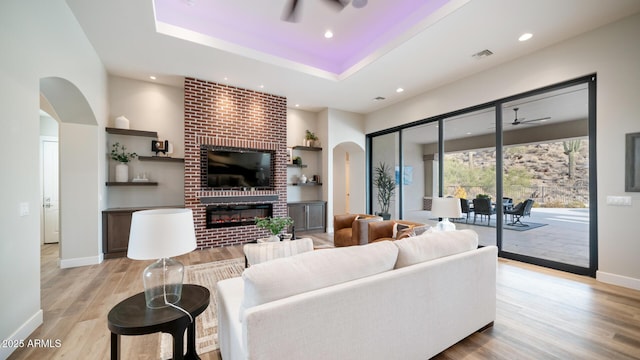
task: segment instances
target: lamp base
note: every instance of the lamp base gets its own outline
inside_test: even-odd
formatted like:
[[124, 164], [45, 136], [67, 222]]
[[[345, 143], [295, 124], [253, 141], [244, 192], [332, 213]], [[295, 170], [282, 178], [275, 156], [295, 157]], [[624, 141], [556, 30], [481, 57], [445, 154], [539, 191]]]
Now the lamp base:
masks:
[[143, 275], [143, 280], [145, 291], [145, 297], [147, 308], [162, 308], [176, 303], [180, 301], [181, 296], [184, 272], [184, 267], [180, 262], [170, 258], [162, 258], [145, 268]]
[[455, 224], [451, 223], [448, 218], [444, 218], [434, 227], [434, 231], [455, 231], [456, 229]]

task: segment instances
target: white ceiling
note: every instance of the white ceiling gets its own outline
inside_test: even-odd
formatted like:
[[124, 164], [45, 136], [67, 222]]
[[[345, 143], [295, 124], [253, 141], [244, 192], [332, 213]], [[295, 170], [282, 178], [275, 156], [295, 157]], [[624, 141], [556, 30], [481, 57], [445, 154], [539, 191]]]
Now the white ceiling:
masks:
[[[445, 84], [490, 68], [640, 11], [640, 0], [421, 0], [417, 6], [415, 0], [370, 0], [365, 8], [357, 9], [349, 5], [341, 11], [332, 10], [326, 0], [300, 0], [300, 17], [297, 23], [282, 22], [281, 17], [289, 0], [67, 0], [68, 4], [109, 72], [114, 75], [149, 81], [149, 75], [156, 75], [158, 82], [182, 86], [182, 77], [193, 77], [288, 97], [289, 107], [299, 103], [301, 109], [316, 111], [327, 107], [361, 113], [368, 113]], [[355, 54], [322, 64], [315, 60], [323, 53], [345, 54], [344, 41], [349, 51], [357, 48]], [[329, 41], [317, 32], [326, 28], [334, 29], [335, 37]], [[495, 55], [476, 60], [472, 55], [485, 49], [491, 50]], [[517, 39], [524, 32], [534, 33], [533, 39], [519, 43]], [[394, 14], [388, 4], [413, 10]], [[155, 9], [159, 17], [164, 10], [164, 20], [157, 23]], [[353, 41], [368, 44], [363, 47], [353, 46]], [[194, 24], [190, 30], [176, 25]], [[386, 97], [385, 101], [373, 101], [377, 96]], [[388, 16], [397, 16], [397, 22], [389, 21]], [[398, 86], [406, 90], [396, 94]]]

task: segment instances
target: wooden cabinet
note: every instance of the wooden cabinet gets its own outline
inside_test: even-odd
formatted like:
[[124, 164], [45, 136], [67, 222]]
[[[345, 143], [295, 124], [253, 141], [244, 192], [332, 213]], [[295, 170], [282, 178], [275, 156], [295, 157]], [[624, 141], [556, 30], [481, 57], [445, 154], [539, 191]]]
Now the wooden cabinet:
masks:
[[182, 208], [185, 206], [163, 206], [161, 207], [118, 208], [110, 209], [102, 211], [102, 236], [104, 259], [125, 257], [128, 249], [129, 235], [133, 211], [148, 210], [158, 208]]
[[298, 202], [294, 202], [288, 203], [288, 214], [294, 221], [294, 223], [296, 234], [307, 232], [322, 232], [326, 231], [326, 202], [322, 201], [302, 201]]
[[103, 249], [105, 259], [125, 256], [128, 248], [129, 234], [131, 224], [132, 212], [142, 209], [114, 209], [112, 210], [106, 210], [102, 212]]

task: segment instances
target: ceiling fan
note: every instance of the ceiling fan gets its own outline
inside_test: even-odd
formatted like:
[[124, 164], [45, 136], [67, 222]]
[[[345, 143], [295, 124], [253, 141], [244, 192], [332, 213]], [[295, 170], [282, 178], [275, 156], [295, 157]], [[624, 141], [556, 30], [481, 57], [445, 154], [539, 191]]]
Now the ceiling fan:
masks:
[[515, 113], [515, 117], [511, 125], [517, 125], [535, 122], [540, 121], [544, 121], [550, 119], [551, 119], [551, 117], [547, 117], [539, 118], [535, 119], [525, 120], [527, 118], [518, 118], [518, 113], [519, 107], [518, 109], [517, 107], [513, 109]]
[[[289, 22], [297, 22], [300, 5], [301, 0], [290, 0], [288, 5], [285, 9], [282, 19]], [[333, 6], [339, 11], [341, 10], [349, 4], [349, 0], [323, 0]], [[363, 7], [367, 4], [367, 0], [353, 0], [353, 6], [357, 8]]]

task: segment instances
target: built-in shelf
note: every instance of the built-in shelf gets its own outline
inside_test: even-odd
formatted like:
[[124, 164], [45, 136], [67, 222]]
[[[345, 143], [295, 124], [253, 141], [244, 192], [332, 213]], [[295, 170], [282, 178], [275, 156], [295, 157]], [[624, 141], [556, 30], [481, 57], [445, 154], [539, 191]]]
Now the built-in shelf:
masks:
[[299, 146], [295, 146], [291, 148], [294, 150], [298, 150], [311, 151], [322, 151], [322, 149], [321, 147], [317, 147]]
[[287, 167], [298, 168], [306, 168], [307, 166], [308, 165], [300, 164], [302, 165], [296, 164], [287, 164]]
[[138, 136], [157, 138], [158, 137], [157, 132], [153, 131], [147, 131], [137, 130], [125, 129], [106, 127], [105, 129], [107, 133], [121, 135]]
[[310, 182], [306, 182], [308, 183], [293, 183], [289, 185], [296, 186], [322, 186], [322, 183]]
[[157, 186], [158, 182], [145, 181], [142, 181], [138, 182], [106, 182], [106, 186]]
[[184, 158], [178, 158], [159, 156], [138, 156], [139, 161], [151, 161], [170, 162], [184, 162]]

